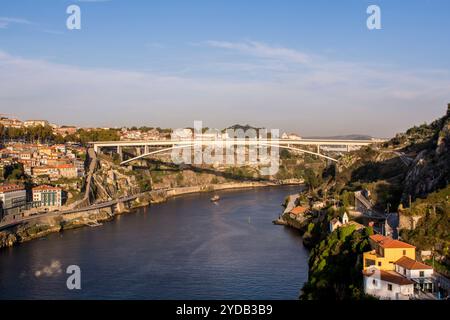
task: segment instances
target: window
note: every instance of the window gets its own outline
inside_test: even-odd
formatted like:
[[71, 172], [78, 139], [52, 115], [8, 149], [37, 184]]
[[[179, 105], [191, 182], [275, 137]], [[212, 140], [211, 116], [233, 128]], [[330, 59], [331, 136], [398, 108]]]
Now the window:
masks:
[[376, 279], [373, 279], [372, 282], [373, 285], [376, 285], [377, 283]]
[[424, 271], [420, 271], [420, 273], [419, 277], [424, 277]]
[[375, 265], [375, 261], [371, 259], [366, 259], [365, 262], [366, 267], [370, 267], [369, 266]]
[[392, 284], [388, 284], [387, 287], [388, 291], [392, 291]]
[[406, 275], [406, 270], [407, 269], [403, 268], [403, 274]]
[[378, 263], [378, 267], [379, 265], [381, 268], [382, 262], [380, 260]]
[[406, 250], [403, 250], [403, 256], [407, 255], [406, 254]]

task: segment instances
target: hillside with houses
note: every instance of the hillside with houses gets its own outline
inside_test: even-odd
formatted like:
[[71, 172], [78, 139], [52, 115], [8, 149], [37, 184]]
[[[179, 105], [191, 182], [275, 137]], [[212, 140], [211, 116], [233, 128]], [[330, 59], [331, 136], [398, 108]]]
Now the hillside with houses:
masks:
[[304, 243], [311, 251], [309, 262], [309, 278], [302, 291], [301, 299], [369, 299], [374, 298], [396, 300], [421, 299], [436, 299], [448, 296], [450, 288], [450, 184], [450, 103], [446, 115], [431, 123], [412, 128], [396, 136], [377, 149], [369, 147], [349, 153], [338, 166], [325, 168], [316, 178], [323, 182], [315, 187], [311, 185], [305, 193], [287, 196], [284, 206], [284, 211], [276, 223], [289, 225], [301, 231]]

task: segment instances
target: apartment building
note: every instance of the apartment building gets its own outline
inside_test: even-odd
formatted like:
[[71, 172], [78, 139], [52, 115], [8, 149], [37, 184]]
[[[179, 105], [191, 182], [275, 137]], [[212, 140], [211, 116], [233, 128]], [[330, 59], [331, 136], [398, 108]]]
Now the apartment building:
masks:
[[14, 184], [9, 184], [5, 185], [0, 185], [0, 216], [2, 219], [5, 215], [18, 213], [21, 209], [21, 207], [25, 206], [27, 198], [26, 195], [26, 191], [24, 187]]
[[62, 188], [54, 187], [46, 185], [41, 185], [43, 186], [34, 187], [32, 190], [33, 201], [35, 205], [43, 207], [60, 207], [62, 204]]

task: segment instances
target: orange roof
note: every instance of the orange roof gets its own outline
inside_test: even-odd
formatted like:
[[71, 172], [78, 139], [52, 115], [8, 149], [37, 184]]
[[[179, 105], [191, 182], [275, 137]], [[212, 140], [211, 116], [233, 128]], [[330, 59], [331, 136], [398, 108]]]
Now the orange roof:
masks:
[[294, 208], [289, 212], [292, 214], [296, 215], [305, 213], [308, 209], [308, 208], [300, 206], [298, 206]]
[[23, 190], [25, 189], [21, 186], [14, 184], [10, 184], [8, 185], [0, 185], [0, 192], [4, 193], [5, 192], [11, 192], [16, 191]]
[[402, 276], [396, 272], [394, 271], [375, 270], [371, 270], [363, 271], [364, 276], [370, 277], [372, 276], [376, 278], [379, 274], [379, 278], [384, 281], [400, 285], [409, 285], [414, 284], [414, 282]]
[[395, 264], [400, 266], [406, 269], [413, 270], [433, 269], [432, 267], [425, 264], [417, 261], [405, 256], [403, 256], [403, 257], [396, 261]]
[[62, 169], [67, 168], [67, 169], [71, 168], [75, 168], [75, 166], [71, 164], [63, 164], [59, 165], [56, 165], [55, 168]]
[[413, 246], [407, 243], [387, 237], [377, 234], [375, 235], [371, 235], [370, 238], [372, 240], [379, 244], [381, 247], [386, 248], [415, 248], [415, 246]]
[[57, 191], [62, 190], [61, 188], [57, 187], [55, 187], [47, 185], [42, 185], [32, 188], [33, 193], [35, 191], [51, 190], [55, 190]]
[[370, 238], [371, 239], [377, 242], [378, 242], [385, 239], [386, 238], [388, 238], [384, 236], [379, 234], [373, 234], [375, 235], [371, 235]]

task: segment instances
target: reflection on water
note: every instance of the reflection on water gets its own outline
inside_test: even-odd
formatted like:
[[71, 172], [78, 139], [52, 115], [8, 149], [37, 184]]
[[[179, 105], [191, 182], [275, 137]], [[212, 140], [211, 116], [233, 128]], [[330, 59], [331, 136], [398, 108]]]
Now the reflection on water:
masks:
[[[299, 189], [292, 186], [241, 191], [225, 191], [220, 193], [221, 200], [217, 203], [211, 203], [210, 194], [192, 195], [175, 198], [165, 203], [138, 210], [134, 213], [121, 216], [113, 221], [96, 228], [83, 228], [50, 235], [46, 239], [32, 241], [12, 248], [0, 250], [0, 298], [51, 299], [65, 298], [88, 299], [102, 298], [107, 299], [296, 299], [303, 284], [307, 278], [307, 251], [303, 248], [301, 238], [295, 230], [280, 226], [276, 226], [271, 223], [280, 213], [283, 200], [287, 194], [295, 192]], [[80, 265], [82, 290], [69, 291], [66, 287], [66, 267], [72, 264]]]

